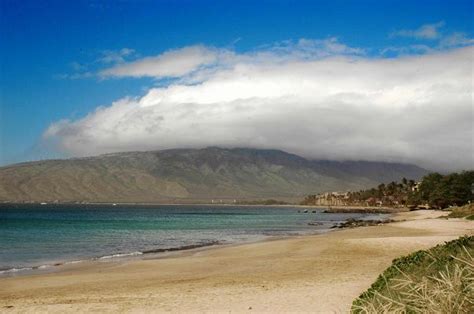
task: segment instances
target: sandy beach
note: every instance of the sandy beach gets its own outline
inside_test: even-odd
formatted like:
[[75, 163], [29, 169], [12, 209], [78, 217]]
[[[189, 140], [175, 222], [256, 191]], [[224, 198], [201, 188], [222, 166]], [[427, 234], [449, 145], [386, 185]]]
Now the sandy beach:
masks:
[[386, 225], [334, 231], [321, 235], [298, 237], [286, 239], [179, 253], [166, 258], [150, 260], [136, 260], [124, 262], [92, 263], [71, 266], [54, 273], [23, 276], [0, 279], [0, 312], [49, 312], [218, 312], [232, 313], [249, 312], [348, 312], [353, 299], [369, 287], [376, 278], [396, 257], [454, 239], [461, 235], [474, 233], [474, 222], [460, 219], [438, 219], [437, 217], [448, 213], [428, 211], [397, 213], [398, 222]]

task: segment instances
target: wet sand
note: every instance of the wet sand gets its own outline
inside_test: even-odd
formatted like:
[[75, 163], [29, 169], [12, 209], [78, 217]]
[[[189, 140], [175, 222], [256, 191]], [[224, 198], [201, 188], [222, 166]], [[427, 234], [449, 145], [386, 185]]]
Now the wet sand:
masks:
[[419, 249], [428, 248], [465, 234], [474, 234], [474, 222], [460, 219], [436, 219], [447, 212], [417, 211], [397, 214], [398, 222], [386, 225], [334, 231], [323, 235], [307, 236], [249, 244], [184, 252], [161, 259], [149, 260], [136, 260], [125, 262], [91, 263], [69, 266], [56, 273], [32, 275], [0, 279], [0, 312], [129, 312], [223, 312], [228, 313], [253, 312], [348, 312], [353, 299], [369, 287], [379, 274], [391, 264], [392, 259]]

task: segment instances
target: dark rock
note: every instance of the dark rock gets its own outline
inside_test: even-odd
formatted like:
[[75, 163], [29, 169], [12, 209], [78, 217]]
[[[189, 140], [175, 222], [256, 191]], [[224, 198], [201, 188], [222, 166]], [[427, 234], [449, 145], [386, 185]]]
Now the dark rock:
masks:
[[340, 223], [330, 228], [352, 228], [366, 226], [371, 226], [382, 225], [387, 223], [394, 222], [395, 221], [391, 219], [381, 220], [360, 220], [352, 218], [351, 218], [346, 221], [347, 222]]

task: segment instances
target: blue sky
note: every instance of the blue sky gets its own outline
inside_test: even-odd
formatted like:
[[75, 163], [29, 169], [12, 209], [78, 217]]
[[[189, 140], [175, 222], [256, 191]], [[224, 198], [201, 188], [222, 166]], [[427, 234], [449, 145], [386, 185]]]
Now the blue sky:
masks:
[[[406, 55], [431, 54], [427, 49], [450, 50], [472, 45], [473, 30], [472, 1], [46, 1], [6, 1], [1, 1], [0, 22], [1, 78], [0, 119], [0, 164], [46, 158], [53, 156], [78, 156], [127, 149], [154, 148], [149, 143], [137, 146], [112, 145], [96, 150], [80, 151], [68, 149], [65, 143], [58, 150], [44, 143], [44, 134], [49, 127], [62, 120], [78, 121], [91, 114], [100, 106], [110, 107], [113, 102], [126, 97], [143, 97], [155, 86], [170, 87], [183, 75], [100, 75], [101, 71], [148, 57], [158, 56], [164, 52], [198, 45], [229, 51], [235, 54], [252, 57], [251, 52], [274, 51], [275, 45], [290, 40], [296, 43], [301, 39], [316, 40], [333, 39], [345, 47], [352, 47], [348, 54], [367, 59], [402, 58]], [[155, 133], [156, 148], [213, 144], [212, 139], [207, 142], [197, 142], [184, 135], [175, 141], [160, 145], [162, 134]], [[393, 145], [376, 156], [364, 156], [356, 153], [353, 158], [381, 159], [386, 160], [406, 159], [404, 154], [394, 152]], [[352, 154], [319, 156], [297, 148], [283, 145], [282, 148], [319, 157], [350, 159]], [[252, 137], [260, 137], [262, 146], [274, 144], [263, 135], [264, 130]], [[77, 131], [78, 125], [61, 132], [58, 142], [63, 143], [64, 133]], [[456, 36], [458, 40], [455, 44], [441, 48], [442, 43]], [[226, 139], [219, 139], [215, 144], [226, 145]], [[96, 145], [93, 139], [87, 138], [88, 143]], [[241, 144], [232, 140], [228, 145]], [[432, 29], [422, 29], [425, 24]], [[298, 124], [297, 116], [292, 123]], [[188, 81], [178, 84], [190, 85]]]

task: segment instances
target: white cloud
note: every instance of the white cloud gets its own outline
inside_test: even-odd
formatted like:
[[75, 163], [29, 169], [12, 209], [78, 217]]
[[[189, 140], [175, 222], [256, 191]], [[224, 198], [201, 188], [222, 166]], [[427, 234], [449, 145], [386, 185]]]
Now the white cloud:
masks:
[[474, 44], [474, 39], [468, 38], [466, 34], [461, 32], [453, 32], [449, 33], [445, 32], [442, 33], [438, 30], [446, 24], [443, 22], [439, 22], [434, 24], [426, 24], [415, 30], [404, 30], [393, 32], [389, 35], [392, 37], [398, 36], [407, 37], [411, 37], [419, 39], [428, 39], [432, 40], [430, 44], [419, 44], [421, 43], [401, 46], [389, 46], [384, 48], [380, 51], [381, 55], [393, 54], [397, 56], [415, 54], [426, 54], [444, 50], [451, 48], [456, 48], [469, 46]]
[[440, 47], [455, 47], [473, 45], [474, 43], [474, 39], [471, 39], [466, 36], [466, 34], [460, 32], [456, 32], [444, 37], [440, 40]]
[[125, 57], [129, 57], [135, 53], [134, 49], [127, 48], [123, 48], [117, 51], [113, 50], [108, 50], [102, 51], [102, 55], [99, 59], [100, 62], [105, 63], [121, 63], [125, 62]]
[[433, 53], [438, 48], [431, 47], [427, 45], [414, 44], [416, 45], [400, 46], [389, 46], [384, 48], [380, 51], [381, 55], [386, 55], [391, 53], [396, 55], [397, 56], [407, 55], [420, 54]]
[[86, 72], [77, 72], [69, 74], [57, 74], [53, 76], [54, 78], [59, 79], [66, 79], [75, 80], [82, 79], [91, 78], [95, 77], [95, 73], [88, 71], [84, 71]]
[[391, 34], [392, 36], [411, 37], [419, 39], [436, 39], [440, 37], [439, 29], [445, 25], [446, 24], [442, 21], [432, 24], [425, 24], [418, 28], [419, 29], [411, 30], [402, 30], [396, 31]]
[[287, 42], [260, 48], [252, 52], [239, 54], [232, 51], [200, 46], [194, 46], [167, 52], [157, 57], [147, 58], [110, 68], [107, 75], [130, 76], [178, 77], [180, 79], [164, 87], [150, 89], [143, 97], [121, 99], [106, 107], [99, 108], [82, 119], [72, 121], [64, 120], [53, 124], [44, 132], [44, 139], [55, 139], [62, 149], [72, 155], [80, 156], [119, 151], [161, 149], [181, 147], [201, 147], [211, 145], [277, 148], [314, 158], [380, 160], [413, 162], [427, 167], [450, 169], [472, 168], [473, 155], [472, 76], [473, 47], [467, 47], [416, 56], [409, 56], [390, 59], [364, 57], [363, 50], [346, 46], [333, 39], [326, 40]]
[[100, 71], [99, 75], [103, 77], [153, 77], [158, 79], [167, 77], [176, 78], [191, 74], [199, 69], [199, 73], [193, 73], [201, 76], [207, 72], [213, 72], [214, 69], [221, 69], [225, 67], [231, 67], [238, 63], [244, 62], [249, 63], [256, 63], [283, 62], [290, 59], [312, 59], [325, 57], [333, 55], [352, 55], [365, 53], [362, 49], [349, 47], [339, 42], [334, 36], [323, 40], [317, 40], [301, 39], [296, 42], [290, 41], [275, 43], [245, 54], [237, 54], [227, 49], [219, 49], [200, 45], [185, 47], [180, 49], [170, 50], [156, 56], [142, 58], [128, 63], [119, 64], [107, 69]]
[[203, 65], [209, 64], [215, 61], [217, 53], [215, 50], [202, 46], [193, 46], [180, 49], [172, 50], [166, 52], [160, 55], [153, 57], [148, 57], [124, 64], [120, 64], [108, 69], [101, 71], [100, 75], [104, 77], [122, 77], [126, 76], [137, 77], [143, 77], [147, 76], [156, 77], [178, 77], [191, 72]]

